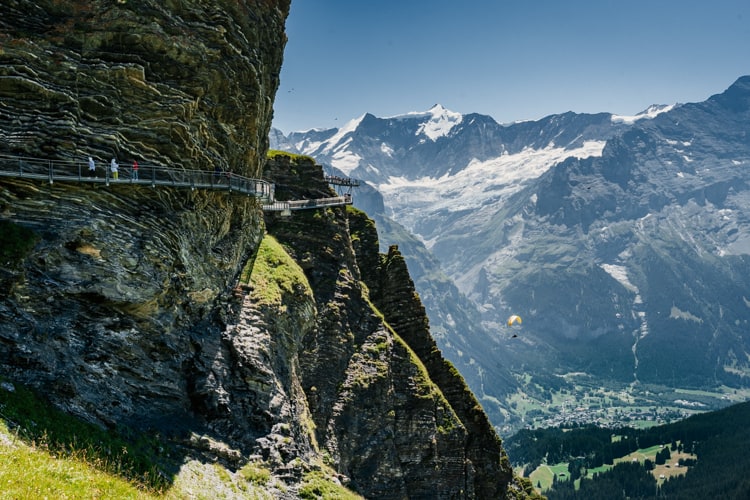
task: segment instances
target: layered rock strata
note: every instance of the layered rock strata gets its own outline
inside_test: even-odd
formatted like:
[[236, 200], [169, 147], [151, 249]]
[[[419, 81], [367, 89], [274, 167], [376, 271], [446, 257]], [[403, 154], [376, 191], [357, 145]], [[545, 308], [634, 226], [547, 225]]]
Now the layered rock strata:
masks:
[[91, 156], [106, 161], [113, 157], [124, 160], [133, 159], [186, 168], [211, 168], [217, 166], [250, 176], [259, 174], [268, 142], [273, 100], [277, 87], [285, 42], [284, 25], [290, 1], [228, 1], [206, 2], [186, 0], [164, 2], [144, 0], [112, 1], [45, 1], [11, 0], [0, 5], [0, 119], [5, 125], [2, 130], [3, 150], [29, 155], [43, 153], [45, 157], [81, 159]]
[[[112, 424], [130, 423], [174, 426], [175, 419], [206, 408], [214, 360], [222, 355], [219, 326], [226, 311], [220, 304], [263, 234], [260, 210], [255, 200], [218, 193], [148, 188], [124, 185], [64, 185], [5, 179], [0, 190], [0, 214], [38, 233], [39, 241], [12, 280], [4, 280], [2, 308], [3, 372], [43, 389], [60, 406], [92, 420]], [[259, 175], [264, 160], [273, 102], [285, 43], [284, 26], [289, 2], [130, 1], [126, 2], [84, 1], [49, 2], [9, 1], [0, 6], [0, 153], [57, 160], [82, 160], [89, 155], [106, 163], [108, 158], [189, 169], [226, 169], [249, 175]]]

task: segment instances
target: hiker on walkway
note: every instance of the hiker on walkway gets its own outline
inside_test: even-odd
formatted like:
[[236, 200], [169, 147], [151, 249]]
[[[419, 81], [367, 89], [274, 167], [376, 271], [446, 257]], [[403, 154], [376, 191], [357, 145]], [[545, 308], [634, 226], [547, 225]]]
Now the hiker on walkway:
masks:
[[94, 177], [95, 175], [96, 165], [95, 167], [95, 162], [92, 157], [88, 157], [88, 176], [90, 177]]
[[119, 166], [114, 157], [111, 161], [110, 167], [113, 177], [114, 180], [118, 180], [119, 176], [118, 166], [119, 168]]
[[139, 179], [138, 175], [139, 167], [137, 160], [133, 160], [132, 173], [132, 178], [133, 180], [137, 180]]

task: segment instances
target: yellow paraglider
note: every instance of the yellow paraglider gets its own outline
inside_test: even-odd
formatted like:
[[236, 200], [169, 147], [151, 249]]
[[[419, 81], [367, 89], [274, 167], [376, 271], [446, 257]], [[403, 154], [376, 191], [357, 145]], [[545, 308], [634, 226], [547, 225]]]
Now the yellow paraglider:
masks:
[[513, 325], [515, 323], [520, 324], [518, 325], [522, 324], [522, 320], [520, 316], [516, 315], [512, 315], [508, 318], [507, 322], [507, 326], [509, 327]]

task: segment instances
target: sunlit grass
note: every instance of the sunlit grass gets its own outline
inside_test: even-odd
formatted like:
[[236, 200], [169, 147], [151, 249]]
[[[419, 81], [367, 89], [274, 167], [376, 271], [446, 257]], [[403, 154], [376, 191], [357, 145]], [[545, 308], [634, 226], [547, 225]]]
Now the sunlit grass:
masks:
[[251, 462], [240, 468], [240, 475], [248, 482], [259, 485], [264, 485], [268, 483], [271, 477], [271, 471], [266, 468], [261, 464]]
[[335, 483], [332, 478], [319, 471], [312, 471], [304, 475], [303, 483], [299, 491], [299, 498], [315, 500], [319, 499], [354, 500], [360, 500], [364, 498], [356, 494], [341, 485]]
[[254, 291], [254, 295], [260, 302], [268, 305], [281, 306], [284, 295], [298, 293], [312, 294], [310, 286], [302, 270], [284, 249], [278, 241], [270, 235], [266, 235], [261, 243], [255, 260], [249, 262], [247, 267], [243, 271], [241, 281], [252, 286]]
[[565, 474], [565, 478], [562, 480], [567, 480], [568, 468], [567, 462], [549, 466], [545, 464], [540, 466], [530, 474], [529, 478], [533, 486], [537, 488], [540, 491], [545, 491], [551, 487], [556, 476], [560, 477], [560, 474]]
[[297, 161], [301, 159], [304, 159], [314, 163], [316, 161], [310, 156], [297, 154], [289, 152], [278, 150], [269, 150], [267, 154], [267, 159], [272, 159], [278, 156], [286, 156], [290, 157], [293, 161]]
[[[85, 457], [76, 457], [75, 454], [60, 458], [53, 457], [48, 451], [31, 447], [22, 442], [0, 444], [0, 498], [28, 499], [103, 498], [144, 499], [160, 497], [157, 493], [144, 491], [141, 486], [122, 478], [97, 469], [87, 463]], [[9, 435], [0, 429], [7, 440]]]
[[[58, 482], [70, 483], [72, 488], [87, 488], [90, 483], [94, 492], [104, 488], [121, 488], [131, 492], [129, 496], [163, 493], [169, 485], [169, 481], [156, 464], [158, 457], [164, 450], [163, 443], [155, 436], [142, 434], [126, 437], [126, 431], [106, 430], [77, 419], [56, 409], [26, 388], [0, 379], [3, 386], [0, 390], [0, 451], [2, 455], [0, 462], [0, 489], [6, 485], [20, 490], [43, 491], [48, 487], [55, 487]], [[44, 498], [29, 494], [31, 496], [10, 496], [10, 498]]]

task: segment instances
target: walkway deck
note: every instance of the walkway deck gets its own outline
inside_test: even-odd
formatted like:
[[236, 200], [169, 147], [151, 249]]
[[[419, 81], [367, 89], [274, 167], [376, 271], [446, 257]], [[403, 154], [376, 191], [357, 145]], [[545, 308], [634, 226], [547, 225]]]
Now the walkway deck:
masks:
[[220, 190], [257, 197], [264, 203], [272, 203], [274, 199], [274, 184], [264, 180], [250, 178], [238, 175], [199, 170], [186, 170], [147, 164], [139, 165], [137, 179], [133, 175], [133, 171], [130, 165], [119, 165], [119, 179], [115, 180], [112, 176], [109, 163], [98, 163], [94, 175], [89, 176], [88, 161], [45, 160], [36, 158], [0, 155], [0, 176], [46, 180], [50, 183], [60, 182], [95, 183], [109, 185], [113, 183], [182, 188]]
[[[323, 207], [332, 207], [352, 204], [352, 195], [347, 193], [342, 196], [304, 200], [274, 201], [275, 185], [271, 182], [229, 173], [223, 173], [206, 170], [186, 170], [147, 164], [139, 165], [138, 174], [134, 176], [131, 165], [119, 165], [119, 179], [114, 179], [108, 163], [99, 163], [93, 175], [89, 175], [88, 161], [62, 160], [50, 160], [0, 154], [0, 177], [9, 177], [44, 180], [52, 184], [56, 182], [76, 182], [98, 184], [129, 184], [154, 187], [161, 186], [176, 188], [205, 189], [216, 190], [256, 197], [260, 200], [264, 211], [287, 213], [292, 210], [306, 210]], [[349, 179], [346, 179], [351, 187], [360, 185]], [[331, 179], [325, 178], [330, 183]]]
[[109, 163], [99, 163], [93, 175], [89, 175], [88, 161], [47, 160], [36, 158], [5, 155], [0, 154], [0, 177], [9, 177], [44, 180], [52, 184], [56, 182], [90, 183], [110, 185], [115, 184], [129, 184], [155, 187], [160, 186], [196, 189], [219, 190], [256, 197], [261, 201], [264, 211], [277, 211], [287, 214], [292, 210], [299, 210], [352, 204], [351, 193], [336, 197], [305, 200], [278, 201], [274, 199], [275, 185], [268, 181], [250, 178], [234, 174], [200, 170], [186, 170], [141, 163], [136, 176], [130, 165], [119, 165], [119, 179], [113, 179]]
[[263, 211], [275, 211], [286, 212], [294, 210], [312, 209], [317, 208], [334, 206], [349, 205], [353, 204], [352, 196], [347, 194], [342, 196], [335, 197], [306, 200], [277, 201], [273, 203], [263, 205]]

